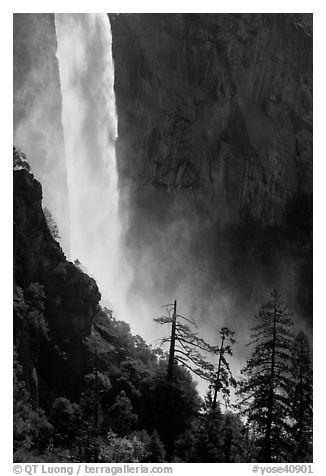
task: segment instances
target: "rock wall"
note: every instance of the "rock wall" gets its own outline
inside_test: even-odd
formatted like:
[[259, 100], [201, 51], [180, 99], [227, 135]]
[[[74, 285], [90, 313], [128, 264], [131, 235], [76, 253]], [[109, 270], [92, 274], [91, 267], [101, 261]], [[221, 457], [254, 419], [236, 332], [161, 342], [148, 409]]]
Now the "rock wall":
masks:
[[[51, 236], [42, 208], [42, 186], [32, 175], [25, 170], [15, 170], [14, 175], [14, 205], [15, 245], [14, 256], [15, 284], [21, 288], [25, 294], [31, 283], [38, 283], [44, 287], [45, 299], [44, 317], [49, 328], [50, 342], [42, 344], [41, 351], [36, 367], [37, 373], [41, 382], [41, 396], [45, 393], [60, 395], [78, 396], [83, 383], [83, 376], [85, 369], [89, 363], [85, 362], [85, 352], [83, 344], [84, 339], [90, 334], [92, 319], [97, 311], [100, 295], [95, 281], [66, 259], [59, 244]], [[19, 328], [25, 324], [16, 319], [14, 329], [15, 335], [25, 333]], [[31, 362], [23, 361], [24, 367], [29, 369]], [[22, 339], [30, 338], [23, 334]]]
[[200, 199], [208, 214], [221, 225], [238, 220], [244, 210], [248, 210], [252, 216], [265, 223], [281, 223], [289, 199], [298, 189], [311, 193], [312, 129], [312, 36], [310, 15], [276, 14], [124, 14], [111, 17], [113, 37], [113, 53], [115, 61], [117, 106], [119, 117], [119, 164], [122, 173], [144, 187], [186, 195], [189, 201]]
[[[206, 300], [211, 302], [212, 296], [227, 290], [227, 298], [237, 302], [240, 292], [244, 300], [258, 302], [273, 285], [279, 288], [298, 313], [311, 319], [312, 113], [312, 14], [109, 14], [112, 27], [118, 126], [117, 155], [122, 195], [121, 208], [126, 214], [126, 242], [135, 271], [134, 286], [151, 296], [154, 292], [161, 301], [171, 292], [191, 296], [199, 289], [210, 290]], [[181, 279], [191, 281], [186, 292], [178, 288]]]

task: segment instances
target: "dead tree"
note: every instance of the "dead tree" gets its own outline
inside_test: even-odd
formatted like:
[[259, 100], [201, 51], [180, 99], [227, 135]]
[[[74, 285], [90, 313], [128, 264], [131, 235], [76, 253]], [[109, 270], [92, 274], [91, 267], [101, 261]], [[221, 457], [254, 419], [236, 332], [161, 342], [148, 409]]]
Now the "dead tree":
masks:
[[167, 381], [172, 381], [173, 379], [174, 362], [175, 356], [175, 344], [176, 328], [177, 312], [176, 314], [177, 306], [177, 302], [175, 299], [174, 304], [174, 308], [172, 320], [172, 325], [170, 343], [169, 360], [168, 364]]
[[163, 324], [171, 324], [171, 333], [170, 337], [161, 339], [161, 344], [170, 343], [169, 358], [167, 376], [167, 381], [173, 381], [174, 368], [175, 363], [179, 363], [198, 376], [210, 382], [213, 365], [205, 360], [202, 355], [202, 352], [212, 353], [215, 349], [197, 335], [197, 333], [192, 331], [190, 326], [179, 321], [182, 320], [186, 321], [193, 326], [197, 327], [194, 321], [177, 313], [177, 302], [175, 299], [174, 304], [166, 305], [168, 316], [164, 316], [154, 319], [154, 321]]

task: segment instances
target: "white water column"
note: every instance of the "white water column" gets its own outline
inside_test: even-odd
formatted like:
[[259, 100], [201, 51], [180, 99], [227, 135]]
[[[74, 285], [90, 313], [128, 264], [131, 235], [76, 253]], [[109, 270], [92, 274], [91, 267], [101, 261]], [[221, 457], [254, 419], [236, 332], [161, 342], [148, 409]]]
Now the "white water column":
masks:
[[119, 255], [119, 245], [121, 229], [118, 210], [119, 200], [118, 179], [115, 150], [115, 141], [117, 137], [117, 121], [114, 90], [114, 68], [111, 49], [111, 32], [109, 19], [106, 14], [55, 14], [55, 20], [57, 39], [57, 55], [59, 66], [62, 97], [62, 120], [64, 132], [69, 200], [70, 234], [71, 260], [79, 259], [88, 274], [96, 279], [104, 300], [109, 300], [115, 309], [123, 307], [124, 295], [127, 283], [122, 277], [122, 265]]

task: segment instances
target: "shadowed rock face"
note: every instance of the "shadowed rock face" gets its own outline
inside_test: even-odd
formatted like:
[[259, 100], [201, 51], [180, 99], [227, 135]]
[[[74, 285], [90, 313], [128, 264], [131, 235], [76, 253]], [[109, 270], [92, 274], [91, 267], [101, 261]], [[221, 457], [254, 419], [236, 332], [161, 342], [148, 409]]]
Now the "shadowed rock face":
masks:
[[[43, 286], [46, 297], [44, 315], [49, 328], [50, 344], [43, 345], [40, 357], [36, 367], [37, 372], [41, 378], [41, 392], [53, 390], [59, 395], [63, 392], [67, 392], [72, 398], [78, 394], [82, 384], [82, 378], [87, 366], [83, 344], [84, 338], [90, 334], [92, 320], [97, 310], [100, 294], [94, 280], [80, 270], [65, 258], [60, 246], [52, 237], [47, 225], [41, 205], [42, 197], [42, 188], [40, 183], [34, 179], [33, 175], [24, 170], [16, 170], [14, 174], [14, 211], [15, 233], [15, 282], [24, 292], [32, 282], [38, 282]], [[62, 359], [54, 349], [56, 348], [67, 354], [67, 359]], [[20, 322], [16, 320], [15, 335], [19, 334]], [[23, 362], [27, 367], [31, 362]]]
[[297, 15], [170, 14], [166, 15], [134, 14], [111, 17], [115, 63], [117, 104], [119, 116], [119, 161], [122, 173], [145, 186], [189, 195], [190, 201], [200, 197], [205, 203], [208, 214], [222, 225], [240, 218], [241, 211], [248, 208], [251, 215], [264, 223], [278, 223], [282, 221], [288, 198], [299, 189], [311, 194], [312, 72], [312, 36], [309, 24], [310, 18]]
[[[111, 14], [110, 19], [112, 27], [118, 126], [117, 154], [122, 194], [121, 206], [123, 211], [128, 195], [129, 227], [126, 234], [131, 260], [137, 255], [135, 285], [150, 293], [158, 291], [163, 282], [166, 290], [171, 293], [182, 275], [193, 275], [200, 268], [204, 280], [195, 280], [191, 288], [202, 286], [207, 290], [216, 280], [235, 297], [242, 293], [250, 300], [255, 289], [260, 288], [254, 302], [273, 285], [279, 287], [295, 309], [308, 320], [311, 316], [312, 108], [312, 14]], [[156, 262], [148, 283], [142, 274], [144, 265]], [[291, 269], [291, 278], [283, 268]]]

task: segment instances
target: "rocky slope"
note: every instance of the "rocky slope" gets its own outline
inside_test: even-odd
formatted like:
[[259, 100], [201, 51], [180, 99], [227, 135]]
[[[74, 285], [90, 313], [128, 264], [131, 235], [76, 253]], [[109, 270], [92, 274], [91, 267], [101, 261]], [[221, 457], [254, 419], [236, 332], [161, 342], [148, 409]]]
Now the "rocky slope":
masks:
[[[242, 332], [248, 327], [248, 320], [274, 286], [282, 292], [290, 308], [310, 322], [312, 312], [312, 15], [226, 14], [110, 14], [112, 33], [119, 135], [117, 153], [127, 259], [134, 277], [129, 296], [138, 298], [152, 310], [154, 305], [170, 302], [176, 297], [187, 306], [186, 312], [209, 323], [208, 329], [212, 329], [217, 318], [239, 326]], [[61, 117], [61, 98], [54, 19], [52, 14], [16, 14], [14, 18], [14, 101], [15, 139], [28, 156], [43, 185], [46, 204], [50, 209], [62, 211], [61, 217], [54, 213], [60, 232], [65, 239], [64, 249], [68, 250], [67, 190]], [[96, 291], [88, 293], [87, 278], [67, 262], [46, 229], [40, 203], [41, 192], [25, 171], [16, 171], [15, 206], [18, 214], [17, 227], [23, 227], [17, 246], [17, 285], [26, 290], [30, 282], [38, 281], [45, 286], [48, 318], [59, 345], [67, 349], [66, 334], [80, 342], [90, 329], [90, 310], [96, 301]], [[80, 366], [80, 353], [76, 352], [73, 365]], [[73, 288], [65, 282], [66, 276], [72, 277]], [[61, 380], [60, 372], [46, 378]], [[27, 211], [27, 203], [32, 205], [33, 213]], [[31, 235], [23, 244], [25, 232]]]
[[[311, 272], [312, 122], [312, 14], [109, 14], [112, 30], [119, 135], [117, 153], [122, 195], [121, 205], [127, 209], [129, 228], [125, 233], [132, 261], [135, 254], [135, 286], [151, 294], [166, 286], [168, 293], [175, 290], [183, 276], [191, 276], [186, 295], [192, 295], [194, 290], [211, 288], [213, 282], [228, 290], [227, 299], [237, 300], [240, 294], [250, 301], [255, 289], [260, 291], [253, 300], [260, 299], [265, 290], [275, 286], [281, 289], [293, 308], [309, 320], [311, 316]], [[214, 284], [208, 295], [223, 292]], [[144, 267], [152, 269], [150, 279], [143, 272]], [[202, 279], [196, 277], [199, 268]]]
[[[43, 286], [45, 297], [44, 305], [40, 308], [43, 314], [49, 330], [50, 342], [42, 342], [39, 356], [32, 360], [28, 354], [19, 355], [23, 361], [26, 379], [31, 388], [36, 378], [40, 384], [40, 392], [52, 392], [66, 394], [72, 397], [78, 394], [82, 385], [82, 379], [86, 367], [83, 340], [90, 334], [92, 319], [97, 311], [100, 295], [95, 281], [66, 259], [59, 244], [52, 237], [42, 209], [42, 186], [26, 169], [14, 170], [14, 234], [15, 238], [14, 261], [16, 298], [22, 290], [26, 301], [33, 282]], [[24, 342], [30, 338], [24, 327], [27, 317], [20, 318], [16, 314], [14, 323], [15, 343], [20, 340], [18, 351], [25, 347]], [[33, 354], [33, 349], [28, 353]]]

